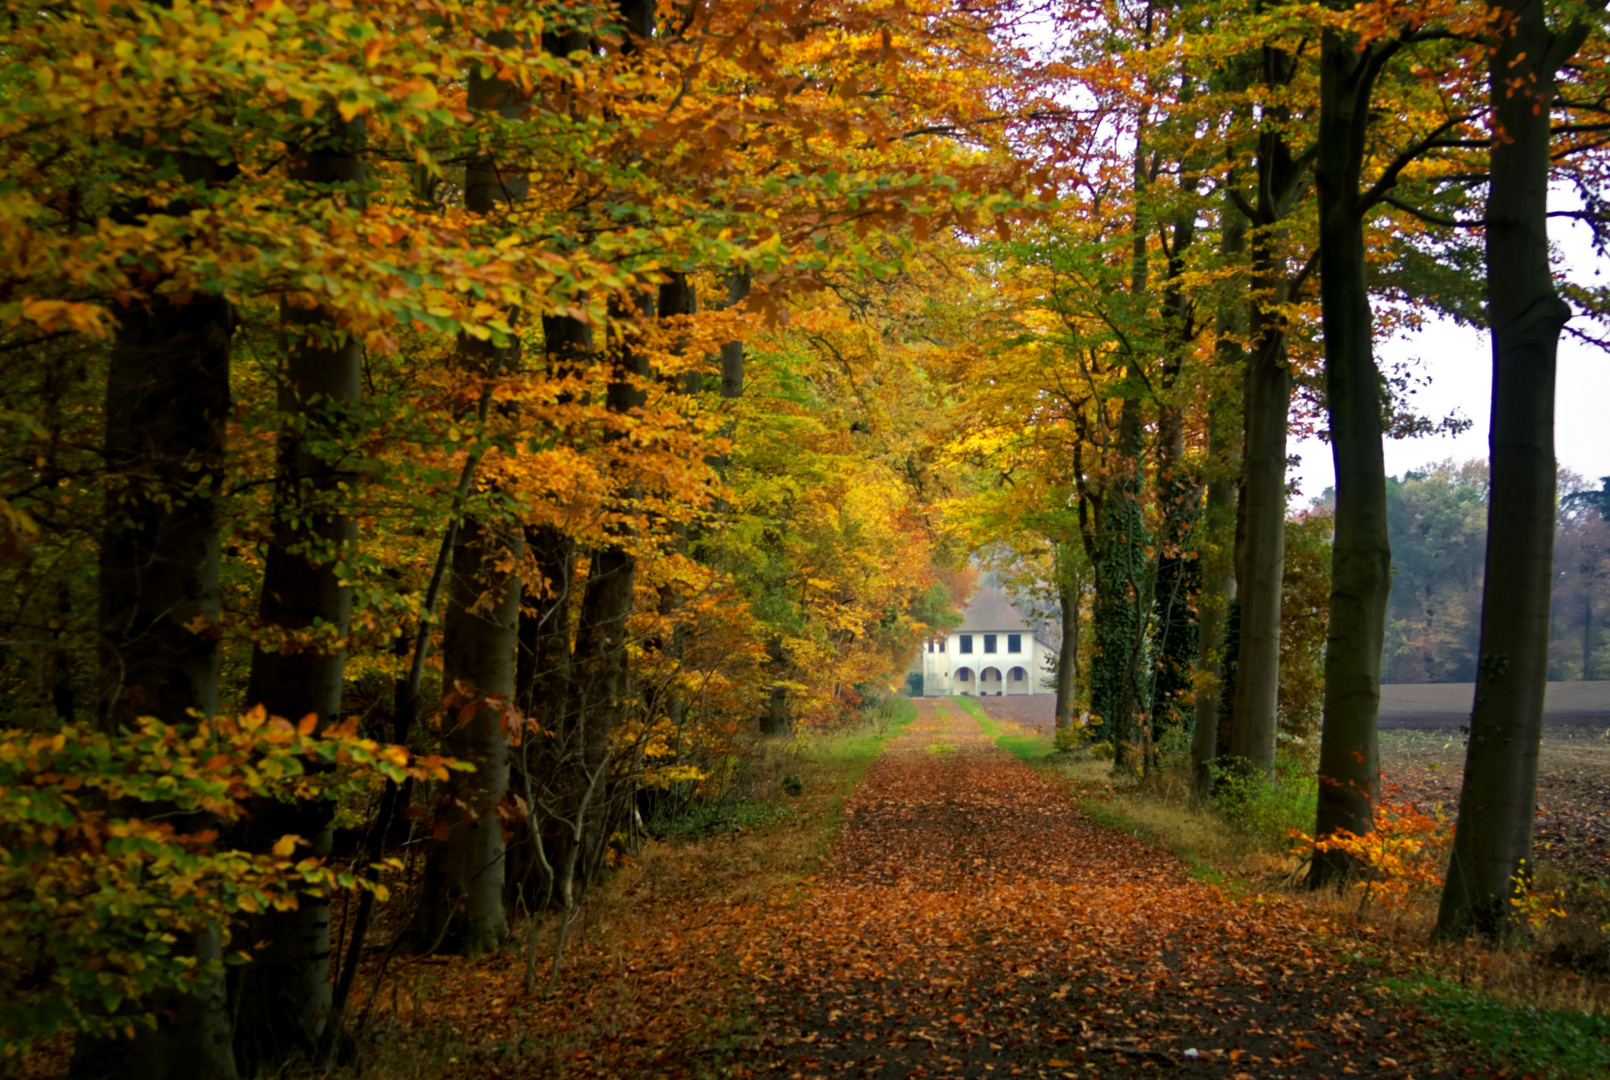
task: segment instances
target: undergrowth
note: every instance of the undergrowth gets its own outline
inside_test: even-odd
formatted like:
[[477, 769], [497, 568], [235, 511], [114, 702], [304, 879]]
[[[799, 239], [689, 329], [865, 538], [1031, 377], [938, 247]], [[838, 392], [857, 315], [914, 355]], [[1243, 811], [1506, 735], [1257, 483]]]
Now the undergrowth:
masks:
[[[857, 729], [826, 735], [760, 741], [724, 781], [717, 799], [689, 799], [657, 826], [657, 833], [586, 898], [568, 950], [558, 993], [525, 995], [519, 985], [524, 956], [518, 952], [447, 964], [418, 962], [388, 979], [360, 1058], [365, 1080], [421, 1080], [509, 1066], [519, 1074], [559, 1078], [600, 1065], [590, 1058], [601, 1047], [616, 1055], [632, 1054], [644, 1031], [653, 1031], [660, 1050], [693, 1066], [688, 1076], [730, 1076], [735, 1055], [753, 1040], [752, 1004], [742, 997], [733, 971], [742, 941], [724, 939], [721, 918], [742, 922], [740, 914], [794, 907], [837, 837], [845, 802], [887, 742], [916, 715], [911, 702], [869, 707]], [[471, 999], [499, 1012], [497, 1045], [489, 1046], [448, 1016]], [[698, 994], [684, 992], [683, 981], [644, 977], [674, 967], [705, 988]], [[527, 942], [526, 927], [514, 926], [511, 942]], [[477, 995], [466, 996], [464, 979], [474, 978]], [[538, 941], [552, 939], [551, 916]]]

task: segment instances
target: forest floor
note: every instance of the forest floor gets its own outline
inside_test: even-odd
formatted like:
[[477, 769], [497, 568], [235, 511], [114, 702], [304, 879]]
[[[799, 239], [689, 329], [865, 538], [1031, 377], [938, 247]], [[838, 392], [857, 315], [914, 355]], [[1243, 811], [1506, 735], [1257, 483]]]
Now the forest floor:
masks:
[[369, 1077], [577, 1077], [1119, 1077], [1169, 1075], [1231, 1078], [1490, 1075], [1432, 1023], [1374, 990], [1392, 961], [1365, 957], [1357, 939], [1290, 896], [1198, 881], [1181, 861], [1083, 814], [1067, 784], [999, 749], [955, 702], [920, 700], [917, 717], [863, 763], [860, 783], [823, 781], [834, 771], [807, 771], [797, 818], [689, 846], [653, 845], [592, 908], [594, 923], [578, 936], [555, 993], [524, 993], [518, 956], [417, 965], [389, 976], [376, 1004]]

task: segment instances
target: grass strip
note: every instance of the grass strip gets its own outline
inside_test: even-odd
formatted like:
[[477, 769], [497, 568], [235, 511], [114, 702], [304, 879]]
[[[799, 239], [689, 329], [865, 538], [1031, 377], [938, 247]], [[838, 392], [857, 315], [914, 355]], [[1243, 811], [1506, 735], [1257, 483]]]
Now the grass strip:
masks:
[[1407, 978], [1389, 977], [1380, 981], [1390, 998], [1432, 1016], [1495, 1063], [1544, 1080], [1596, 1080], [1610, 1075], [1610, 1018], [1578, 1011], [1566, 1011], [1504, 1003], [1481, 991], [1416, 972]]

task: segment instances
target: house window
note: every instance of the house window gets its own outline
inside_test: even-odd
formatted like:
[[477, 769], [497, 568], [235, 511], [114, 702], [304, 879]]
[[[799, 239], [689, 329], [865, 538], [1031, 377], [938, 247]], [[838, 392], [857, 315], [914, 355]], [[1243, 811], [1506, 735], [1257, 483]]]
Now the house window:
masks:
[[927, 650], [930, 654], [934, 653], [935, 649], [934, 643], [931, 639], [928, 643]]
[[984, 652], [990, 654], [996, 653], [997, 649], [997, 635], [987, 634], [984, 637]]
[[1026, 674], [1025, 670], [1020, 667], [1014, 667], [1010, 673], [1011, 680], [1015, 682], [1020, 682], [1025, 680]]
[[960, 648], [960, 652], [964, 654], [969, 654], [973, 652], [973, 644], [972, 635], [968, 635], [964, 634], [959, 636]]
[[1022, 649], [1021, 644], [1021, 635], [1017, 634], [1010, 634], [1008, 637], [1008, 652], [1014, 654], [1021, 653]]

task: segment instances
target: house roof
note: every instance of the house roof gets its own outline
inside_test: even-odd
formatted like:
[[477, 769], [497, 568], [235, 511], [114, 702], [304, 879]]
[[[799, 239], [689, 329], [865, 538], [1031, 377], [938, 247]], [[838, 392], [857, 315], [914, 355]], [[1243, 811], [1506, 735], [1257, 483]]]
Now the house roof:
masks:
[[962, 624], [951, 632], [1034, 632], [1031, 627], [1000, 588], [984, 587], [979, 589], [964, 613]]

